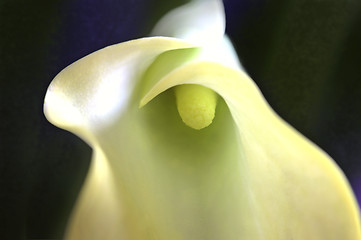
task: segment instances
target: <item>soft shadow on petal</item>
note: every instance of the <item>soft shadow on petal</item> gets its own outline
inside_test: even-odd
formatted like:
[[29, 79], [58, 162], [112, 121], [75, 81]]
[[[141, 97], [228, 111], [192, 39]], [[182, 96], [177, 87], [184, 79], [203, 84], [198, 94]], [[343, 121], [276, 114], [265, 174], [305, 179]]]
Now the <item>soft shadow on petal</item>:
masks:
[[242, 197], [243, 193], [241, 179], [238, 165], [241, 158], [237, 142], [237, 132], [231, 116], [225, 103], [220, 101], [217, 108], [217, 116], [211, 126], [201, 131], [196, 131], [184, 125], [177, 112], [173, 91], [167, 91], [159, 96], [140, 110], [136, 104], [128, 109], [127, 113], [108, 129], [97, 136], [100, 148], [104, 151], [115, 177], [125, 212], [123, 216], [126, 220], [126, 228], [131, 239], [154, 239], [148, 237], [154, 235], [156, 239], [239, 239], [242, 230], [239, 225], [243, 211]]
[[159, 81], [145, 96], [142, 100], [142, 104], [146, 104], [161, 93], [172, 87], [182, 84], [198, 84], [211, 88], [225, 100], [237, 127], [240, 156], [237, 167], [242, 180], [239, 186], [242, 190], [243, 194], [239, 204], [244, 204], [240, 222], [241, 236], [246, 239], [361, 239], [359, 216], [359, 211], [348, 183], [343, 174], [330, 157], [291, 127], [273, 112], [254, 83], [244, 72], [228, 68], [216, 63], [198, 62], [187, 65], [172, 72]]

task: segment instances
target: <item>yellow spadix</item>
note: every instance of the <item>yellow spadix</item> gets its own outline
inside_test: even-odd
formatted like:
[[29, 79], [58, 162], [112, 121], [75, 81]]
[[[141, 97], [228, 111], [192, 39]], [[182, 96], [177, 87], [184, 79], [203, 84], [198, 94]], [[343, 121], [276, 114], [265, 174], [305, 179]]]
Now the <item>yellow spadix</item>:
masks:
[[194, 129], [199, 130], [208, 126], [211, 124], [215, 115], [217, 100], [217, 94], [212, 90], [202, 86], [198, 85], [182, 85], [174, 87], [176, 98], [176, 102], [178, 111], [184, 123], [188, 126]]

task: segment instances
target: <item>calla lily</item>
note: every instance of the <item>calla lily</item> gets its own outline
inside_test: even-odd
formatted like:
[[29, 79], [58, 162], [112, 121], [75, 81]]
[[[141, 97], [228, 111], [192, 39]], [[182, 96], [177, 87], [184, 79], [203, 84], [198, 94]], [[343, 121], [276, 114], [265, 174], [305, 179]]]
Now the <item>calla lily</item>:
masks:
[[188, 239], [253, 239], [361, 239], [358, 208], [346, 178], [329, 156], [286, 123], [272, 110], [253, 81], [241, 67], [231, 44], [224, 34], [225, 22], [222, 1], [194, 1], [172, 11], [161, 19], [152, 32], [153, 37], [139, 39], [107, 47], [91, 54], [72, 64], [58, 74], [49, 86], [44, 105], [45, 115], [50, 122], [81, 137], [93, 148], [93, 158], [88, 175], [70, 220], [66, 235], [67, 239], [171, 239], [175, 240]]

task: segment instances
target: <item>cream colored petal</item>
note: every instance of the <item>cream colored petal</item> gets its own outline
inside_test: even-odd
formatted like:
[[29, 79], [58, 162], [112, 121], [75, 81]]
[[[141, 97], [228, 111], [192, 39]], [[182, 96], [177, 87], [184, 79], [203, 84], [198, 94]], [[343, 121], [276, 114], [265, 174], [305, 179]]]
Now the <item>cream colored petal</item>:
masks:
[[236, 239], [336, 239], [345, 239], [350, 240], [361, 239], [359, 215], [359, 211], [348, 183], [343, 174], [330, 157], [291, 127], [273, 112], [254, 83], [244, 72], [227, 68], [219, 64], [207, 62], [199, 62], [187, 65], [172, 72], [156, 84], [142, 100], [142, 104], [146, 104], [155, 97], [171, 87], [182, 84], [199, 84], [212, 89], [224, 99], [236, 124], [239, 156], [235, 166], [241, 179], [237, 188], [242, 192], [240, 201], [236, 203], [242, 211], [235, 221], [239, 221], [240, 234]]
[[[241, 177], [237, 167], [240, 154], [237, 143], [237, 134], [234, 130], [235, 126], [226, 105], [223, 101], [218, 102], [216, 118], [210, 127], [201, 131], [196, 131], [184, 125], [178, 115], [172, 90], [167, 91], [142, 108], [138, 108], [137, 102], [128, 109], [127, 113], [105, 131], [98, 133], [96, 137], [103, 152], [112, 170], [117, 191], [123, 211], [120, 217], [124, 223], [123, 227], [129, 240], [154, 239], [196, 240], [205, 239], [209, 240], [226, 239], [230, 240], [239, 239], [243, 230], [238, 226], [241, 222], [243, 206], [242, 199]], [[90, 231], [98, 231], [95, 227]]]
[[168, 13], [163, 17], [158, 22], [151, 33], [151, 36], [166, 36], [179, 38], [190, 42], [195, 45], [202, 46], [211, 45], [215, 42], [219, 42], [223, 37], [225, 29], [225, 17], [223, 4], [221, 0], [195, 0], [197, 1], [192, 1], [173, 10]]
[[44, 103], [44, 111], [45, 115], [50, 122], [57, 126], [73, 132], [92, 145], [95, 140], [92, 132], [100, 131], [113, 121], [116, 117], [124, 112], [127, 107], [129, 100], [140, 75], [153, 60], [156, 56], [165, 51], [173, 49], [190, 47], [189, 44], [176, 39], [161, 37], [154, 37], [135, 40], [110, 46], [95, 52], [75, 62], [63, 70], [54, 78], [47, 91]]
[[[92, 166], [68, 227], [67, 239], [95, 239], [165, 240], [274, 239], [360, 239], [359, 213], [350, 189], [343, 175], [328, 156], [285, 123], [271, 110], [252, 81], [244, 72], [230, 69], [225, 66], [239, 67], [235, 57], [228, 62], [217, 58], [219, 40], [203, 46], [202, 57], [194, 60], [192, 46], [179, 40], [164, 38], [147, 38], [111, 46], [81, 59], [62, 71], [51, 84], [46, 96], [44, 110], [47, 117], [53, 124], [77, 134], [90, 144], [94, 150]], [[160, 22], [155, 32], [175, 35], [196, 44], [203, 44], [211, 36], [223, 37], [224, 25], [223, 7], [219, 8], [221, 1], [194, 1], [191, 9], [177, 10]], [[173, 92], [170, 88], [180, 84], [200, 84], [212, 89], [222, 97], [217, 106], [216, 118], [210, 127], [199, 132], [185, 126], [181, 121], [176, 110]], [[174, 56], [166, 56], [163, 63], [146, 69], [163, 52]], [[200, 6], [207, 6], [216, 11], [215, 17], [207, 16]], [[167, 25], [172, 21], [180, 27], [167, 29]], [[222, 64], [199, 62], [199, 59], [217, 61]], [[142, 109], [137, 108], [144, 91], [148, 92], [141, 102]], [[208, 27], [209, 21], [215, 21], [214, 26]], [[197, 13], [189, 17], [187, 11]], [[188, 47], [188, 50], [171, 50]], [[190, 57], [193, 61], [186, 61]]]
[[93, 156], [87, 178], [83, 186], [75, 208], [68, 223], [67, 231], [65, 234], [65, 239], [72, 240], [91, 240], [102, 239], [106, 240], [127, 239], [125, 225], [125, 221], [122, 217], [124, 210], [120, 197], [118, 196], [118, 192], [113, 172], [106, 157], [101, 149], [97, 147], [94, 148]]
[[243, 193], [240, 187], [241, 179], [237, 167], [239, 154], [234, 123], [224, 101], [219, 101], [217, 109], [217, 117], [210, 127], [200, 132], [195, 131], [184, 125], [178, 116], [172, 91], [168, 91], [155, 99], [142, 109], [138, 109], [138, 102], [132, 102], [126, 112], [104, 130], [94, 134], [97, 141], [91, 171], [73, 214], [67, 234], [68, 239], [95, 239], [113, 239], [146, 240], [155, 239], [196, 240], [239, 239], [242, 230], [239, 225], [242, 214], [241, 197]]
[[[48, 96], [60, 96], [64, 103], [69, 103], [78, 115], [62, 110], [62, 105], [46, 102], [47, 117], [55, 124], [82, 136], [92, 136], [85, 139], [93, 145], [94, 153], [91, 169], [71, 219], [66, 235], [67, 239], [129, 239], [133, 240], [164, 239], [211, 240], [228, 239], [360, 239], [358, 210], [345, 178], [329, 157], [281, 120], [269, 107], [252, 81], [244, 72], [230, 69], [219, 64], [203, 62], [191, 62], [174, 66], [163, 72], [157, 73], [161, 80], [148, 93], [142, 101], [144, 108], [138, 109], [138, 102], [142, 95], [141, 86], [144, 80], [139, 78], [123, 109], [118, 107], [110, 119], [94, 121], [93, 116], [102, 113], [92, 112], [91, 97], [98, 85], [94, 82], [94, 87], [81, 88], [87, 78], [81, 78], [88, 69], [81, 64], [74, 64], [67, 69], [73, 78], [67, 78], [68, 74], [58, 76]], [[219, 100], [215, 119], [211, 126], [199, 132], [189, 128], [182, 123], [177, 112], [171, 87], [180, 84], [200, 84], [215, 90], [224, 100]], [[118, 88], [108, 88], [107, 93], [112, 95]], [[119, 55], [126, 56], [127, 48], [123, 48]], [[86, 59], [87, 63], [92, 62], [92, 56], [99, 57], [95, 54]], [[80, 96], [91, 96], [87, 102]], [[186, 50], [171, 50], [184, 54]], [[105, 58], [94, 66], [101, 66]], [[121, 76], [113, 81], [123, 81]], [[138, 64], [142, 64], [142, 58], [138, 58]], [[97, 78], [102, 82], [107, 78]], [[95, 73], [101, 70], [91, 70]]]
[[[237, 219], [241, 216], [240, 193], [237, 189], [240, 177], [234, 167], [237, 162], [238, 154], [233, 122], [226, 106], [222, 101], [218, 104], [217, 111], [218, 117], [209, 129], [197, 133], [183, 124], [178, 116], [172, 91], [164, 94], [142, 109], [138, 109], [143, 80], [140, 76], [144, 77], [142, 70], [161, 52], [169, 49], [190, 46], [177, 40], [161, 38], [153, 38], [134, 41], [101, 50], [82, 59], [62, 71], [53, 81], [46, 96], [45, 111], [47, 118], [54, 124], [79, 135], [93, 147], [94, 151], [91, 167], [85, 184], [71, 217], [65, 239], [85, 240], [108, 239], [235, 239], [240, 234]], [[118, 99], [108, 96], [116, 96], [120, 91], [129, 91], [129, 96]], [[164, 72], [159, 73], [159, 77], [172, 71], [177, 64]], [[102, 104], [108, 111], [101, 109]], [[183, 60], [188, 59], [185, 53]], [[127, 84], [133, 81], [134, 86]], [[195, 50], [190, 47], [189, 52]]]

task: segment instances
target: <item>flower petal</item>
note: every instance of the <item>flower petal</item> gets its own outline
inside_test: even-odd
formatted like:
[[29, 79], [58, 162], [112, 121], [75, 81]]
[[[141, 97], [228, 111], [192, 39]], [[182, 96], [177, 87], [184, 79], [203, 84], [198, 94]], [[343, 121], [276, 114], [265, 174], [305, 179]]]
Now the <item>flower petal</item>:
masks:
[[188, 43], [175, 39], [163, 37], [155, 37], [130, 41], [110, 46], [95, 52], [75, 62], [60, 72], [54, 79], [50, 85], [47, 92], [44, 103], [44, 112], [48, 120], [55, 125], [62, 128], [74, 132], [90, 144], [93, 140], [92, 132], [99, 128], [104, 128], [109, 122], [126, 109], [131, 94], [141, 74], [157, 55], [165, 51], [173, 49], [191, 47]]
[[242, 190], [243, 194], [239, 203], [242, 207], [241, 220], [239, 224], [241, 231], [240, 239], [361, 239], [359, 215], [356, 203], [346, 179], [342, 173], [330, 157], [291, 127], [273, 112], [252, 80], [242, 71], [231, 69], [216, 63], [206, 62], [197, 62], [189, 64], [170, 73], [155, 85], [145, 96], [142, 100], [142, 104], [146, 104], [155, 97], [169, 88], [182, 84], [199, 84], [212, 89], [220, 95], [225, 101], [237, 126], [239, 150], [239, 157], [237, 167], [241, 180], [238, 187]]
[[[238, 155], [233, 121], [224, 102], [218, 103], [217, 111], [219, 115], [212, 126], [198, 134], [183, 124], [178, 115], [172, 91], [163, 94], [142, 109], [137, 108], [142, 94], [140, 90], [144, 80], [142, 71], [161, 51], [191, 46], [177, 40], [162, 38], [153, 38], [134, 41], [101, 50], [80, 60], [61, 72], [53, 81], [46, 96], [45, 111], [47, 118], [54, 124], [77, 134], [90, 144], [94, 150], [92, 164], [85, 184], [72, 215], [66, 235], [67, 239], [101, 239], [148, 239], [152, 237], [159, 239], [233, 239], [240, 234], [238, 224], [241, 213], [239, 181], [240, 176], [234, 167], [237, 163]], [[116, 96], [122, 87], [133, 93], [121, 101], [101, 101], [102, 105], [111, 109], [109, 115], [100, 108], [94, 108], [100, 98], [92, 96], [99, 94], [107, 100], [109, 96]], [[134, 88], [122, 83], [134, 81]], [[126, 81], [125, 76], [134, 78]], [[118, 107], [125, 103], [125, 108]], [[172, 71], [174, 66], [166, 71]], [[107, 84], [111, 86], [104, 89]]]
[[[138, 109], [138, 100], [144, 95], [139, 89], [147, 75], [141, 73], [161, 52], [176, 48], [192, 47], [175, 39], [151, 38], [120, 44], [97, 52], [71, 65], [57, 76], [49, 88], [46, 98], [45, 111], [48, 118], [53, 124], [78, 134], [93, 146], [94, 155], [91, 168], [70, 222], [67, 234], [67, 239], [97, 239], [101, 238], [118, 239], [205, 239], [360, 239], [358, 210], [345, 178], [329, 157], [284, 122], [272, 111], [251, 79], [243, 71], [231, 69], [218, 63], [192, 61], [176, 64], [159, 73], [153, 65], [146, 72], [155, 71], [155, 79], [142, 100], [143, 109]], [[211, 126], [199, 132], [186, 127], [178, 117], [173, 94], [170, 88], [181, 84], [200, 84], [217, 92], [222, 98], [218, 104], [216, 118]], [[122, 82], [131, 82], [134, 91], [121, 101], [107, 96], [117, 96], [119, 89], [128, 87]], [[97, 90], [107, 99], [101, 105], [110, 109], [110, 113], [94, 106], [98, 103]], [[172, 51], [176, 60], [179, 53], [192, 53], [194, 48]], [[125, 76], [134, 76], [133, 80], [126, 80]], [[104, 88], [108, 84], [113, 87]]]
[[[184, 125], [178, 115], [172, 91], [167, 91], [142, 108], [138, 109], [138, 102], [133, 102], [126, 112], [101, 131], [94, 132], [97, 143], [93, 148], [95, 152], [92, 167], [85, 187], [74, 211], [67, 236], [71, 239], [99, 239], [95, 236], [117, 236], [109, 239], [139, 239], [238, 239], [241, 233], [239, 225], [242, 214], [242, 191], [240, 187], [241, 177], [237, 169], [239, 154], [234, 123], [224, 101], [219, 101], [217, 109], [217, 117], [210, 127], [199, 132]], [[112, 206], [113, 210], [109, 211], [103, 206]], [[99, 150], [103, 154], [96, 154]], [[111, 187], [112, 191], [105, 191]]]
[[223, 37], [225, 29], [225, 16], [223, 4], [221, 0], [195, 0], [197, 1], [192, 1], [173, 10], [168, 13], [158, 21], [151, 34], [151, 36], [166, 36], [179, 38], [190, 42], [195, 45], [204, 46], [220, 41]]

